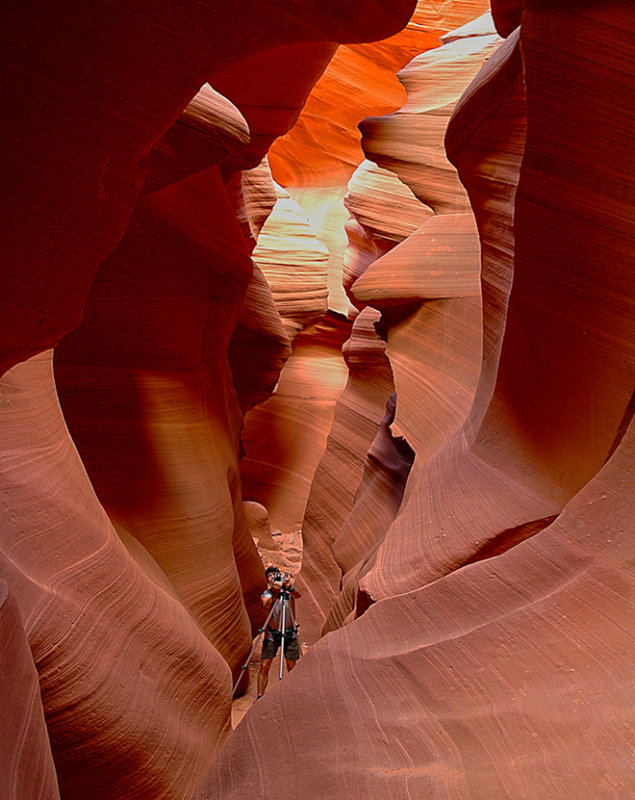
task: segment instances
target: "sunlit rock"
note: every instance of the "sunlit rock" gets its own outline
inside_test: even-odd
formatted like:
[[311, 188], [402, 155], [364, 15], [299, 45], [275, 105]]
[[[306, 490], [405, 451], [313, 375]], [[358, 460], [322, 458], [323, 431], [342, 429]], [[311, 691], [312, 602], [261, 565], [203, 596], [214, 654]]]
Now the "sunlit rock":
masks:
[[386, 114], [402, 106], [407, 97], [394, 74], [419, 53], [438, 47], [444, 34], [473, 19], [488, 8], [488, 0], [448, 1], [441, 4], [419, 0], [413, 15], [404, 30], [387, 40], [372, 44], [340, 47], [309, 97], [296, 125], [286, 136], [280, 138], [271, 148], [270, 157], [274, 177], [303, 208], [318, 236], [329, 249], [329, 309], [347, 314], [351, 305], [342, 287], [342, 272], [347, 239], [343, 229], [349, 215], [343, 203], [348, 181], [365, 157], [361, 147], [357, 126], [364, 117]]
[[[286, 3], [178, 4], [168, 1], [155, 5], [89, 7], [75, 2], [47, 10], [13, 3], [4, 13], [2, 61], [5, 84], [3, 241], [6, 269], [0, 303], [2, 391], [2, 574], [16, 599], [39, 676], [43, 707], [62, 797], [188, 797], [229, 732], [230, 673], [251, 643], [251, 629], [259, 620], [263, 570], [244, 517], [237, 465], [240, 452], [241, 403], [251, 405], [263, 387], [238, 399], [227, 359], [230, 341], [253, 277], [250, 253], [263, 213], [246, 214], [254, 223], [247, 237], [235, 209], [248, 206], [225, 189], [235, 171], [258, 165], [272, 140], [291, 124], [337, 41], [355, 42], [394, 34], [405, 24], [415, 2], [303, 2], [289, 15]], [[290, 108], [263, 117], [276, 125], [262, 132], [249, 108], [250, 90], [238, 91], [255, 76], [230, 67], [272, 49], [298, 46], [304, 55], [286, 59], [295, 77]], [[249, 295], [258, 312], [252, 329], [271, 333], [273, 345], [264, 372], [268, 382], [287, 346], [261, 283]], [[35, 787], [44, 752], [34, 738], [8, 753], [19, 769], [31, 758]], [[258, 60], [260, 85], [278, 81], [285, 55]], [[57, 403], [56, 387], [62, 396], [72, 440]], [[56, 384], [53, 380], [48, 349], [55, 345]], [[151, 171], [146, 192], [139, 201], [148, 164]], [[240, 364], [239, 348], [233, 348], [232, 370]], [[54, 793], [50, 774], [40, 786]]]
[[258, 238], [258, 243], [253, 253], [254, 260], [263, 273], [271, 289], [274, 303], [291, 338], [306, 326], [318, 321], [327, 312], [327, 268], [329, 257], [328, 250], [315, 234], [301, 207], [281, 187], [277, 187], [277, 201]]
[[[632, 78], [626, 66], [632, 57], [634, 16], [605, 5], [554, 6], [528, 1], [521, 28], [486, 62], [454, 112], [447, 134], [448, 151], [469, 192], [482, 242], [483, 298], [483, 370], [467, 420], [409, 479], [401, 512], [359, 575], [357, 589], [344, 585], [358, 614], [342, 617], [347, 624], [317, 642], [292, 675], [247, 716], [201, 786], [199, 797], [239, 798], [251, 782], [266, 796], [282, 779], [305, 797], [505, 797], [526, 795], [545, 800], [559, 794], [619, 797], [630, 779], [630, 753], [627, 747], [633, 544], [633, 363], [631, 254], [634, 240], [632, 157]], [[274, 718], [281, 736], [294, 736], [295, 746], [282, 751], [267, 733]], [[259, 769], [244, 766], [254, 741], [259, 743]], [[307, 768], [302, 741], [311, 742], [311, 768]]]

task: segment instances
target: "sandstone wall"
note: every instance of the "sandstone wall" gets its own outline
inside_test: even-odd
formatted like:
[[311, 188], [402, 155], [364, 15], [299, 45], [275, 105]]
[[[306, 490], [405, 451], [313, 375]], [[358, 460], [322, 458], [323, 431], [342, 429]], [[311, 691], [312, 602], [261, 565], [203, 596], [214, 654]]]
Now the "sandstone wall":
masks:
[[[456, 106], [446, 134], [447, 151], [469, 193], [481, 239], [483, 303], [483, 366], [465, 422], [410, 477], [401, 511], [347, 593], [357, 601], [357, 618], [317, 642], [295, 671], [245, 718], [200, 788], [198, 797], [266, 797], [280, 780], [298, 796], [545, 798], [581, 795], [620, 799], [630, 783], [628, 709], [632, 696], [628, 651], [632, 638], [633, 431], [632, 404], [634, 381], [632, 265], [633, 228], [633, 78], [630, 68], [635, 17], [624, 5], [527, 1], [519, 30], [511, 31], [520, 4], [497, 4], [494, 16], [507, 40], [488, 60]], [[406, 418], [413, 436], [428, 410], [410, 402]], [[244, 757], [253, 742], [259, 742], [257, 772]], [[293, 748], [263, 738], [272, 725]], [[452, 198], [432, 186], [438, 209]]]
[[[6, 266], [0, 303], [3, 435], [0, 453], [2, 542], [0, 573], [15, 597], [38, 674], [50, 749], [38, 718], [33, 684], [25, 683], [25, 701], [35, 702], [30, 718], [18, 704], [8, 708], [15, 732], [33, 728], [33, 739], [9, 750], [9, 791], [23, 799], [29, 791], [56, 796], [51, 750], [62, 797], [189, 797], [229, 732], [231, 676], [251, 645], [251, 626], [258, 624], [263, 571], [244, 518], [238, 469], [241, 411], [270, 392], [289, 347], [269, 291], [250, 261], [253, 239], [268, 213], [269, 195], [240, 173], [259, 164], [272, 140], [290, 127], [337, 43], [372, 40], [398, 32], [413, 11], [413, 1], [296, 4], [291, 14], [285, 3], [184, 4], [168, 2], [126, 8], [110, 1], [96, 6], [73, 2], [48, 9], [10, 2], [4, 14], [2, 64], [7, 86], [2, 146], [6, 159], [1, 192]], [[263, 355], [254, 387], [234, 386], [231, 371], [251, 362], [243, 349], [257, 341]], [[257, 92], [279, 91], [280, 75], [289, 76], [280, 107], [261, 113]], [[27, 674], [28, 661], [18, 650], [12, 675]], [[239, 320], [243, 340], [229, 345]], [[256, 312], [250, 318], [242, 303], [246, 295]]]
[[[493, 2], [494, 33], [483, 2], [427, 4], [406, 0], [325, 0], [184, 4], [167, 1], [156, 4], [7, 4], [0, 57], [6, 84], [2, 190], [4, 263], [0, 310], [0, 623], [3, 676], [0, 735], [0, 794], [14, 800], [101, 797], [248, 800], [288, 793], [304, 798], [624, 798], [629, 788], [632, 616], [634, 309], [632, 277], [635, 13], [628, 4], [505, 0]], [[301, 615], [311, 647], [300, 663], [231, 729], [231, 686], [262, 617], [263, 566], [245, 515], [244, 499], [264, 502], [273, 527], [304, 532]], [[290, 210], [300, 248], [284, 242]], [[375, 48], [362, 43], [393, 35]]]

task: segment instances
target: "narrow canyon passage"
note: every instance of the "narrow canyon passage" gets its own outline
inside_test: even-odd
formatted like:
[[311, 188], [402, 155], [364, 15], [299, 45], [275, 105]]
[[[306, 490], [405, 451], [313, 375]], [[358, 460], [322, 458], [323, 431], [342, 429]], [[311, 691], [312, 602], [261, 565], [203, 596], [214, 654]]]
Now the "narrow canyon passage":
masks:
[[[626, 4], [545, 0], [260, 0], [87, 4], [73, 1], [47, 9], [10, 1], [1, 53], [6, 81], [1, 223], [5, 252], [0, 309], [0, 797], [17, 800], [267, 800], [283, 791], [303, 800], [622, 799], [632, 794], [634, 486], [635, 288], [635, 10]], [[281, 635], [287, 662], [279, 681]]]

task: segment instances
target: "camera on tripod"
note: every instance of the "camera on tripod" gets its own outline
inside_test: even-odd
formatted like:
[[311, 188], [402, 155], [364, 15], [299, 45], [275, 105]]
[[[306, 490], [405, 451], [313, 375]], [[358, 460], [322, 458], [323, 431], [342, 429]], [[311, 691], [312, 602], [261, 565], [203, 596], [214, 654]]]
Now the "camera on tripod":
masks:
[[[261, 696], [267, 683], [269, 667], [280, 647], [280, 666], [279, 679], [282, 679], [284, 662], [286, 661], [288, 671], [292, 669], [300, 654], [298, 639], [298, 624], [295, 619], [294, 603], [295, 599], [294, 594], [298, 596], [290, 573], [281, 571], [278, 567], [272, 565], [265, 570], [267, 587], [261, 594], [262, 607], [270, 609], [263, 624], [258, 630], [259, 634], [265, 633], [262, 652], [261, 668], [258, 679], [259, 697]], [[241, 674], [246, 670], [257, 643], [255, 639], [246, 661], [241, 667]], [[238, 675], [233, 690], [234, 695], [241, 680], [242, 675]]]
[[276, 571], [273, 575], [273, 583], [277, 585], [282, 585], [283, 581], [290, 577], [289, 573], [284, 572], [284, 574], [280, 571]]

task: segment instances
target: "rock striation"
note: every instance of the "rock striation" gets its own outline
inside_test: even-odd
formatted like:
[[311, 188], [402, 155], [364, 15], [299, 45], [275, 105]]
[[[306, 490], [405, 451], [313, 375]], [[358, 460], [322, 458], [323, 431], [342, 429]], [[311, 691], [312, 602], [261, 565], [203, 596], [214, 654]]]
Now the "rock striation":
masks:
[[[10, 370], [2, 381], [2, 446], [0, 461], [3, 489], [2, 530], [2, 575], [16, 599], [39, 679], [39, 688], [61, 797], [89, 796], [96, 786], [109, 786], [113, 796], [173, 796], [191, 792], [229, 730], [230, 673], [226, 663], [204, 635], [163, 573], [136, 540], [122, 541], [99, 502], [63, 420], [53, 378], [51, 352], [37, 355]], [[16, 752], [25, 760], [20, 777], [28, 782], [43, 774], [47, 747], [25, 738]], [[25, 797], [25, 783], [13, 787], [17, 797]], [[155, 761], [169, 752], [173, 767]], [[43, 785], [53, 794], [51, 775]], [[31, 746], [37, 758], [27, 760]], [[37, 721], [37, 704], [31, 715]]]
[[275, 178], [303, 208], [319, 238], [325, 243], [329, 251], [329, 308], [344, 315], [350, 311], [350, 303], [342, 289], [342, 268], [347, 240], [343, 229], [349, 215], [344, 202], [348, 182], [365, 157], [360, 144], [357, 126], [361, 118], [389, 113], [402, 105], [405, 99], [404, 90], [394, 75], [417, 54], [437, 47], [444, 35], [488, 9], [488, 0], [448, 0], [440, 4], [419, 0], [406, 27], [394, 36], [378, 43], [345, 45], [339, 48], [308, 98], [297, 123], [289, 133], [277, 140], [271, 148], [270, 159]]
[[[623, 713], [631, 692], [622, 676], [632, 671], [628, 657], [631, 595], [623, 558], [631, 558], [629, 525], [633, 515], [630, 467], [633, 456], [632, 428], [605, 467], [564, 509], [557, 521], [540, 533], [495, 558], [486, 558], [425, 587], [373, 604], [359, 620], [317, 643], [279, 689], [261, 700], [233, 734], [198, 797], [255, 798], [273, 792], [282, 775], [303, 796], [423, 797], [433, 793], [449, 799], [468, 794], [508, 799], [528, 793], [545, 800], [557, 793], [593, 791], [599, 797], [620, 798], [630, 779], [628, 724]], [[300, 765], [301, 747], [285, 748], [265, 733], [274, 719], [278, 729], [312, 737], [314, 758]], [[258, 769], [257, 790], [248, 788], [255, 777], [243, 755], [257, 740], [261, 759], [276, 763], [276, 770]], [[590, 741], [602, 756], [600, 763], [587, 755]], [[306, 718], [306, 695], [313, 697], [310, 723]], [[571, 762], [583, 739], [585, 745], [576, 762]]]
[[[429, 404], [427, 423], [410, 425], [411, 444], [418, 444], [419, 465], [461, 424], [468, 410], [477, 379], [480, 356], [479, 248], [476, 230], [465, 193], [458, 194], [456, 172], [443, 153], [442, 137], [432, 135], [430, 148], [420, 151], [419, 174], [428, 171], [431, 183], [436, 180], [440, 163], [449, 179], [448, 194], [455, 186], [457, 208], [466, 209], [458, 215], [418, 203], [412, 191], [391, 171], [366, 159], [353, 174], [343, 203], [351, 216], [345, 227], [349, 242], [343, 257], [343, 284], [352, 303], [373, 313], [367, 303], [383, 311], [381, 336], [388, 336], [391, 361], [385, 361], [383, 398], [377, 397], [377, 372], [371, 364], [365, 384], [361, 365], [350, 366], [352, 374], [338, 405], [358, 404], [362, 394], [378, 402], [365, 424], [356, 416], [354, 427], [361, 432], [369, 423], [372, 431], [366, 440], [337, 431], [338, 410], [324, 458], [333, 465], [326, 470], [347, 475], [348, 509], [356, 520], [341, 536], [360, 535], [358, 545], [348, 541], [343, 550], [365, 556], [364, 547], [383, 537], [398, 510], [405, 478], [395, 476], [394, 490], [372, 493], [373, 501], [368, 505], [369, 491], [360, 487], [362, 473], [375, 474], [378, 454], [389, 441], [383, 479], [392, 474], [395, 457], [399, 464], [409, 399], [419, 413], [422, 393]], [[421, 128], [437, 131], [439, 114], [447, 118], [466, 81], [499, 40], [488, 15], [442, 38], [446, 46], [428, 52], [420, 68], [427, 70], [444, 65], [438, 94], [417, 95], [400, 111], [381, 120], [365, 120], [366, 146], [374, 159], [393, 146], [393, 124], [398, 126], [395, 139], [400, 135], [403, 114]], [[333, 516], [332, 488], [321, 482], [322, 471], [317, 471], [304, 522], [304, 577], [321, 588], [310, 591], [310, 620], [325, 619], [337, 593], [341, 563], [334, 562], [334, 543], [345, 517]], [[389, 437], [362, 466], [397, 379], [402, 391], [396, 420], [393, 400], [383, 435]], [[333, 610], [339, 620], [348, 615], [352, 594], [344, 591]], [[403, 151], [416, 152], [416, 141], [400, 142]], [[378, 333], [364, 324], [364, 330], [384, 349]], [[435, 349], [440, 341], [447, 354], [439, 354]], [[362, 499], [353, 510], [357, 488]], [[416, 81], [405, 84], [409, 89], [422, 83]], [[406, 464], [412, 460], [406, 443]], [[453, 325], [454, 334], [444, 330]], [[453, 42], [468, 40], [458, 47]], [[426, 356], [421, 337], [428, 347]]]
[[[4, 690], [0, 707], [0, 795], [15, 800], [103, 797], [119, 800], [260, 800], [286, 791], [303, 798], [595, 798], [621, 800], [630, 789], [634, 486], [635, 301], [631, 269], [635, 242], [634, 119], [635, 11], [627, 5], [494, 0], [490, 19], [481, 0], [435, 4], [405, 0], [242, 0], [237, 3], [69, 3], [49, 9], [11, 1], [5, 9], [0, 55], [6, 87], [1, 217], [5, 257], [0, 312], [0, 655]], [[249, 710], [232, 733], [231, 688], [262, 618], [263, 558], [294, 568], [302, 554], [302, 639], [311, 646], [294, 671]]]
[[[198, 798], [267, 796], [281, 780], [302, 796], [541, 798], [592, 793], [595, 797], [620, 798], [631, 780], [627, 709], [632, 697], [628, 650], [632, 642], [633, 281], [629, 279], [635, 222], [633, 211], [633, 77], [626, 65], [632, 52], [635, 15], [622, 8], [585, 3], [563, 7], [543, 0], [525, 2], [522, 24], [514, 33], [503, 26], [502, 13], [510, 20], [518, 4], [499, 4], [495, 18], [508, 39], [490, 56], [454, 109], [444, 141], [472, 203], [482, 245], [483, 367], [464, 423], [410, 472], [401, 511], [345, 593], [356, 600], [356, 618], [339, 616], [347, 624], [318, 641], [290, 677], [248, 714], [200, 787]], [[420, 193], [438, 213], [456, 214], [455, 199], [438, 178], [428, 189], [420, 174]], [[406, 388], [403, 430], [413, 438], [424, 427], [426, 406], [406, 400], [408, 384], [397, 383], [398, 409]], [[282, 748], [266, 733], [274, 719], [282, 739], [293, 734], [294, 748]], [[261, 743], [257, 773], [243, 757], [255, 741]], [[306, 698], [311, 697], [311, 721], [306, 718]], [[417, 174], [408, 161], [403, 173]]]
[[327, 312], [327, 268], [329, 257], [328, 250], [315, 234], [301, 207], [291, 198], [286, 190], [276, 185], [276, 202], [258, 237], [258, 242], [253, 254], [253, 259], [261, 270], [271, 291], [275, 306], [291, 339], [304, 328], [319, 321]]
[[[400, 75], [410, 94], [403, 109], [381, 120], [365, 120], [361, 127], [365, 134], [364, 145], [372, 157], [396, 170], [429, 205], [422, 205], [420, 214], [414, 213], [412, 191], [391, 191], [397, 176], [387, 170], [367, 171], [367, 181], [352, 180], [346, 202], [356, 222], [348, 249], [357, 268], [348, 290], [357, 306], [371, 305], [382, 312], [380, 327], [387, 344], [386, 353], [397, 398], [390, 401], [389, 423], [384, 423], [383, 444], [369, 453], [366, 478], [373, 484], [372, 474], [381, 476], [381, 482], [372, 489], [361, 486], [350, 520], [345, 521], [332, 549], [344, 574], [343, 591], [331, 610], [326, 629], [349, 616], [359, 600], [364, 608], [367, 602], [357, 591], [358, 578], [367, 571], [399, 509], [414, 450], [417, 456], [414, 470], [418, 471], [465, 420], [476, 388], [481, 360], [480, 253], [476, 223], [453, 166], [447, 161], [439, 133], [439, 119], [448, 118], [467, 79], [500, 42], [488, 14], [443, 37], [443, 45], [416, 58]], [[382, 153], [395, 149], [410, 153], [410, 167], [404, 169]], [[369, 207], [392, 209], [383, 215], [383, 231], [368, 211]], [[452, 205], [436, 204], [434, 192], [454, 197]], [[409, 127], [416, 133], [408, 142], [401, 141]], [[417, 150], [419, 136], [426, 137], [428, 146]], [[399, 219], [392, 234], [386, 234], [394, 219]], [[405, 237], [405, 220], [411, 221], [411, 229]], [[383, 254], [371, 262], [373, 252]], [[386, 502], [381, 513], [376, 508]], [[383, 177], [392, 174], [392, 182]]]
[[[8, 86], [2, 144], [8, 160], [2, 186], [6, 271], [0, 303], [3, 437], [0, 451], [2, 543], [0, 573], [15, 597], [38, 674], [44, 714], [61, 797], [72, 798], [107, 791], [110, 798], [189, 797], [230, 730], [230, 678], [251, 642], [251, 627], [259, 622], [263, 570], [244, 516], [238, 471], [240, 408], [252, 406], [274, 383], [289, 346], [267, 286], [249, 257], [270, 200], [243, 171], [257, 168], [271, 142], [293, 123], [309, 90], [328, 61], [336, 42], [354, 42], [390, 35], [403, 27], [415, 4], [409, 0], [386, 3], [341, 3], [301, 3], [291, 15], [283, 2], [181, 5], [168, 0], [158, 5], [141, 4], [133, 11], [109, 2], [95, 10], [75, 1], [49, 11], [11, 2], [4, 13], [2, 63]], [[30, 718], [10, 706], [14, 731], [33, 729], [33, 742], [9, 750], [11, 791], [22, 798], [31, 786], [55, 797], [55, 780], [35, 702]], [[231, 372], [245, 362], [245, 339], [230, 344], [239, 319], [266, 352], [256, 386], [237, 394]], [[278, 85], [280, 73], [294, 74], [281, 108], [262, 115], [255, 93]], [[260, 311], [248, 321], [243, 298]]]
[[2, 796], [12, 800], [27, 797], [38, 797], [56, 800], [60, 798], [58, 786], [43, 709], [37, 670], [35, 666], [17, 604], [10, 591], [7, 582], [0, 583], [0, 633], [2, 640], [2, 648], [0, 652], [0, 665], [4, 687], [0, 717], [0, 789]]

